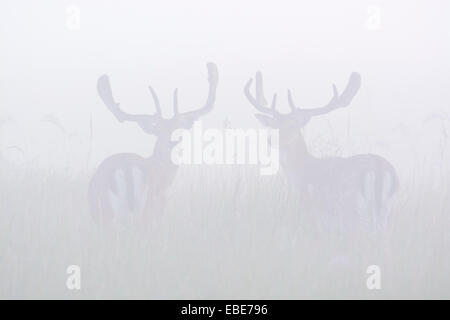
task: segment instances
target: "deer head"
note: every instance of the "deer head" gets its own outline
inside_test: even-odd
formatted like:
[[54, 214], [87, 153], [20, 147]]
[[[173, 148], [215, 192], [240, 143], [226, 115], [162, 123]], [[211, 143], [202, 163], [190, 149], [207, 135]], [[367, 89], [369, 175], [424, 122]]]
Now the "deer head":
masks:
[[333, 96], [329, 103], [321, 108], [309, 109], [300, 108], [295, 106], [290, 90], [288, 90], [288, 100], [290, 108], [290, 112], [286, 114], [282, 114], [276, 110], [277, 93], [273, 95], [271, 107], [268, 107], [263, 91], [263, 81], [261, 72], [257, 72], [255, 77], [256, 81], [255, 96], [250, 93], [250, 89], [253, 79], [250, 79], [245, 86], [244, 93], [249, 101], [261, 114], [255, 114], [255, 117], [265, 126], [280, 130], [280, 144], [287, 143], [297, 136], [299, 129], [303, 128], [309, 121], [312, 117], [322, 115], [332, 111], [336, 109], [345, 107], [349, 105], [356, 94], [360, 87], [361, 79], [359, 73], [352, 73], [345, 89], [341, 95], [333, 83]]
[[189, 129], [198, 118], [204, 115], [212, 110], [216, 96], [216, 90], [218, 82], [218, 72], [215, 63], [207, 63], [208, 72], [209, 90], [207, 100], [204, 106], [201, 108], [190, 112], [180, 113], [178, 109], [178, 100], [177, 89], [175, 89], [173, 96], [173, 106], [174, 114], [172, 118], [164, 119], [162, 116], [160, 104], [158, 98], [154, 89], [150, 85], [149, 90], [153, 99], [156, 111], [154, 114], [145, 115], [143, 114], [130, 114], [123, 111], [120, 107], [120, 103], [117, 103], [113, 97], [108, 74], [101, 76], [98, 81], [97, 88], [99, 95], [104, 103], [118, 121], [122, 122], [127, 121], [136, 123], [145, 133], [157, 136], [158, 140], [170, 142], [172, 132], [180, 128]]

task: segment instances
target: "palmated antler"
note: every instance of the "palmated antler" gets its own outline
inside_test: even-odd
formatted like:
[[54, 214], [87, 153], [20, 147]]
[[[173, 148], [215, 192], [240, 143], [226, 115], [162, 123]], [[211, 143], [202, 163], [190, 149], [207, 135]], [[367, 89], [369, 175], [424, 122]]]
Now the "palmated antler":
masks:
[[[120, 103], [116, 102], [113, 96], [109, 78], [109, 75], [102, 75], [98, 80], [97, 87], [98, 93], [103, 102], [115, 117], [121, 122], [128, 121], [137, 123], [142, 129], [148, 133], [155, 133], [154, 128], [154, 123], [163, 120], [159, 100], [155, 91], [150, 85], [149, 89], [153, 98], [156, 111], [154, 114], [145, 115], [143, 114], [132, 114], [124, 112], [120, 107]], [[173, 103], [174, 115], [172, 119], [181, 119], [193, 122], [201, 116], [211, 111], [214, 105], [218, 80], [218, 75], [217, 66], [212, 63], [208, 63], [207, 66], [208, 72], [209, 90], [207, 100], [205, 104], [202, 108], [196, 110], [183, 113], [179, 113], [178, 106], [178, 91], [176, 88], [173, 95]]]

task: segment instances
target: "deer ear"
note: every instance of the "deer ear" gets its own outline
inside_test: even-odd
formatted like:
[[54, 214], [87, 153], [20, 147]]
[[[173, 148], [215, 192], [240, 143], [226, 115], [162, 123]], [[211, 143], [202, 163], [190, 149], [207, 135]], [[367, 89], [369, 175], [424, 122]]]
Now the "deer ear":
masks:
[[265, 126], [272, 128], [276, 128], [274, 118], [272, 117], [260, 114], [255, 114], [255, 116], [259, 121], [259, 122]]

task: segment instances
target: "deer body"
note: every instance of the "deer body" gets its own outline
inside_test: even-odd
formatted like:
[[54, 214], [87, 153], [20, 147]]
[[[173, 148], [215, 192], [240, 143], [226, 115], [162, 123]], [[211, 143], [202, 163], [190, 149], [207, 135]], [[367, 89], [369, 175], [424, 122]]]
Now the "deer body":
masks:
[[[290, 148], [280, 150], [281, 164], [287, 173], [291, 184], [296, 186], [301, 191], [305, 191], [313, 189], [317, 191], [333, 190], [347, 193], [363, 192], [364, 188], [365, 180], [369, 174], [374, 174], [377, 184], [383, 182], [378, 180], [393, 178], [390, 185], [386, 191], [388, 196], [392, 196], [395, 192], [397, 188], [397, 180], [394, 167], [387, 160], [380, 156], [373, 154], [361, 154], [348, 157], [333, 157], [319, 158], [314, 156], [309, 153], [301, 133], [296, 139], [297, 143]], [[378, 195], [377, 207], [381, 207], [381, 194]]]
[[105, 224], [123, 219], [141, 222], [148, 219], [150, 215], [159, 215], [164, 207], [166, 192], [174, 180], [178, 167], [171, 160], [171, 154], [173, 147], [178, 143], [171, 140], [172, 132], [179, 128], [189, 129], [198, 118], [211, 110], [214, 104], [218, 78], [217, 67], [211, 62], [208, 66], [209, 82], [209, 93], [205, 106], [197, 110], [179, 114], [178, 109], [177, 89], [174, 93], [174, 116], [170, 119], [163, 119], [158, 99], [153, 89], [149, 87], [155, 103], [156, 113], [152, 115], [135, 115], [126, 113], [120, 109], [120, 105], [114, 101], [112, 94], [108, 76], [104, 75], [98, 80], [98, 92], [103, 102], [117, 119], [121, 122], [126, 121], [135, 122], [145, 133], [155, 135], [157, 139], [152, 155], [147, 158], [131, 153], [122, 153], [113, 155], [102, 162], [94, 174], [89, 185], [88, 194], [90, 211], [93, 218], [100, 224]]

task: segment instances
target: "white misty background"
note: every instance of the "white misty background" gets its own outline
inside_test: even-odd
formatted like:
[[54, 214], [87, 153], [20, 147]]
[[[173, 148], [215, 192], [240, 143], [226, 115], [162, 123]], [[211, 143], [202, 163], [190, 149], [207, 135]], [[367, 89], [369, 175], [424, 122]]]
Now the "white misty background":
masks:
[[[106, 298], [110, 297], [171, 298], [268, 298], [343, 297], [384, 298], [450, 297], [449, 184], [448, 132], [450, 91], [448, 1], [200, 1], [7, 1], [0, 3], [0, 263], [0, 298]], [[346, 156], [370, 152], [386, 157], [395, 167], [400, 179], [400, 189], [394, 201], [389, 235], [390, 250], [371, 261], [357, 258], [335, 263], [333, 239], [315, 233], [310, 214], [281, 174], [262, 178], [254, 166], [187, 166], [180, 168], [167, 193], [169, 200], [161, 220], [139, 229], [126, 225], [103, 227], [96, 225], [89, 214], [86, 197], [89, 180], [102, 160], [115, 153], [128, 152], [151, 156], [155, 139], [131, 123], [119, 123], [100, 100], [95, 86], [102, 73], [110, 75], [115, 98], [129, 113], [153, 113], [155, 109], [147, 86], [152, 85], [158, 93], [164, 117], [172, 116], [172, 89], [179, 88], [179, 110], [191, 111], [203, 105], [208, 88], [205, 64], [211, 61], [218, 65], [219, 82], [214, 110], [201, 119], [204, 127], [222, 128], [225, 122], [233, 128], [261, 128], [243, 92], [244, 84], [259, 70], [263, 71], [266, 95], [278, 91], [278, 110], [288, 112], [286, 89], [291, 89], [298, 106], [321, 107], [332, 97], [333, 82], [342, 91], [351, 72], [361, 73], [361, 88], [350, 106], [311, 121], [303, 132], [310, 151], [319, 157]], [[366, 287], [366, 267], [371, 264], [381, 265], [383, 290], [370, 292]], [[82, 290], [74, 292], [65, 287], [67, 265], [81, 265]], [[73, 6], [80, 9], [80, 29], [67, 28], [67, 8]], [[372, 26], [374, 10], [380, 12], [380, 25]], [[367, 248], [350, 248], [345, 244], [350, 256]]]

